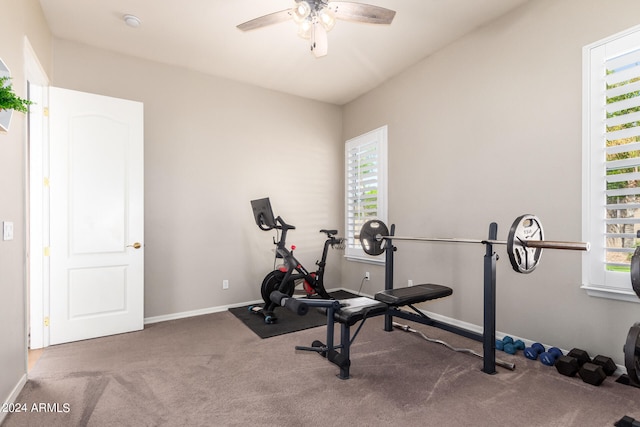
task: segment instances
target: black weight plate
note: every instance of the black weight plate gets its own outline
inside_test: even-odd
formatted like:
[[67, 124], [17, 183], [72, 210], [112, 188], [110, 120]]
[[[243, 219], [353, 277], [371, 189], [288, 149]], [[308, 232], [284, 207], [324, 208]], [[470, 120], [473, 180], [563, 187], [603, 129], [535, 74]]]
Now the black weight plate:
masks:
[[539, 263], [542, 252], [542, 248], [537, 248], [527, 247], [523, 242], [530, 240], [544, 240], [543, 235], [543, 229], [540, 220], [534, 215], [526, 214], [516, 218], [510, 229], [507, 241], [507, 250], [512, 267], [517, 272], [526, 274], [530, 273], [536, 268]]
[[389, 232], [387, 226], [381, 220], [370, 220], [363, 225], [360, 231], [360, 242], [365, 253], [369, 255], [377, 256], [383, 254], [386, 246], [386, 241], [382, 236], [388, 236]]
[[636, 386], [640, 386], [640, 322], [635, 324], [630, 330], [624, 347], [625, 361], [625, 366], [627, 370], [627, 374], [632, 384]]
[[630, 268], [631, 280], [633, 289], [640, 299], [640, 247], [637, 247], [631, 260], [631, 270]]

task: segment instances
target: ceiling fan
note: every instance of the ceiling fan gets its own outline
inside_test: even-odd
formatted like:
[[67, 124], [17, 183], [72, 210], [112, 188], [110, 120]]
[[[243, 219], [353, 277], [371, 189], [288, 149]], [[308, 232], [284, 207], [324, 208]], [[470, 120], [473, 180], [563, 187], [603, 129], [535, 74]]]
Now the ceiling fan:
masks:
[[292, 18], [298, 25], [298, 35], [309, 40], [312, 53], [317, 57], [326, 56], [328, 48], [327, 33], [333, 28], [336, 19], [374, 24], [391, 24], [396, 12], [392, 10], [372, 5], [345, 1], [313, 0], [296, 0], [293, 8], [268, 14], [237, 25], [238, 30], [247, 31], [286, 21]]

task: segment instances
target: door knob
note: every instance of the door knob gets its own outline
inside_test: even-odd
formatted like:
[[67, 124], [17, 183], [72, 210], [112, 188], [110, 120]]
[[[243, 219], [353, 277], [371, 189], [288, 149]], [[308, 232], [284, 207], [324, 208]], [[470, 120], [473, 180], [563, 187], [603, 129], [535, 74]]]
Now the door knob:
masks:
[[136, 242], [131, 245], [127, 245], [127, 247], [133, 247], [134, 249], [138, 249], [142, 247], [142, 244], [138, 242]]

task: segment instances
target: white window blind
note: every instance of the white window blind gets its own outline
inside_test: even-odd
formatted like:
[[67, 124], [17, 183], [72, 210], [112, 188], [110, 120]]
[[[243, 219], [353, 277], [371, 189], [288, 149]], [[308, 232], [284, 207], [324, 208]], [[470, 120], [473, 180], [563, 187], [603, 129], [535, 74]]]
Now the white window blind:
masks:
[[584, 52], [585, 86], [585, 193], [584, 226], [585, 238], [592, 243], [583, 268], [583, 286], [593, 295], [632, 300], [638, 300], [630, 284], [630, 259], [640, 240], [636, 236], [640, 226], [640, 27], [633, 29], [586, 47]]
[[383, 263], [382, 257], [375, 258], [367, 256], [362, 249], [359, 240], [360, 229], [366, 221], [373, 219], [387, 220], [387, 127], [385, 126], [347, 141], [345, 145], [345, 230], [346, 241], [345, 256], [350, 259], [357, 259]]

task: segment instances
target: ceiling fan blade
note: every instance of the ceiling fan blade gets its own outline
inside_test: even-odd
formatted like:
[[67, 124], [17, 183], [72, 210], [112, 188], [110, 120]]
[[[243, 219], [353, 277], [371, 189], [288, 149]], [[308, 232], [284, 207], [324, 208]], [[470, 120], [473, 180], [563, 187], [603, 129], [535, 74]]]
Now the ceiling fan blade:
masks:
[[322, 25], [318, 23], [314, 23], [313, 28], [311, 43], [311, 48], [312, 52], [316, 58], [322, 57], [327, 55], [328, 49], [328, 42], [327, 31]]
[[391, 24], [396, 13], [395, 11], [381, 7], [372, 5], [352, 2], [338, 1], [332, 1], [327, 5], [334, 13], [336, 18], [344, 20], [362, 22], [376, 24]]
[[283, 11], [276, 12], [256, 18], [238, 25], [237, 24], [237, 28], [243, 31], [247, 31], [283, 22], [287, 20], [292, 18], [292, 14], [290, 9], [282, 10]]

